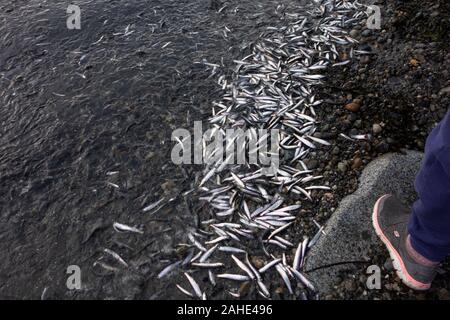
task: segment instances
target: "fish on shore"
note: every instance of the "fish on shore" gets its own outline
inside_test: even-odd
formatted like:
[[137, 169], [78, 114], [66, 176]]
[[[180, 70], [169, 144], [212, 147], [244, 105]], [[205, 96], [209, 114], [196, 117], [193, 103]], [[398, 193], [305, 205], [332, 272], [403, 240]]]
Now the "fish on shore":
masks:
[[[348, 65], [354, 55], [369, 54], [357, 48], [358, 41], [349, 36], [349, 30], [362, 22], [367, 15], [365, 6], [354, 0], [316, 0], [304, 8], [304, 12], [286, 14], [286, 19], [276, 26], [269, 27], [252, 43], [246, 46], [243, 58], [233, 60], [236, 66], [230, 78], [225, 73], [218, 76], [218, 84], [223, 93], [219, 101], [214, 101], [209, 122], [215, 134], [221, 136], [223, 144], [205, 155], [209, 162], [198, 185], [201, 194], [199, 199], [209, 206], [209, 213], [199, 224], [200, 236], [188, 235], [192, 252], [186, 266], [200, 272], [207, 270], [211, 285], [215, 286], [215, 278], [231, 283], [253, 282], [262, 298], [271, 298], [271, 293], [263, 282], [268, 273], [277, 274], [285, 285], [290, 295], [294, 295], [294, 285], [314, 293], [315, 287], [301, 271], [308, 251], [324, 233], [324, 227], [317, 224], [318, 231], [311, 239], [305, 238], [294, 245], [291, 230], [296, 223], [303, 201], [313, 201], [314, 193], [331, 190], [328, 184], [320, 182], [323, 177], [310, 170], [306, 164], [311, 153], [319, 148], [328, 148], [331, 144], [320, 136], [320, 120], [316, 112], [323, 102], [320, 98], [321, 88], [327, 81], [325, 71], [331, 68], [337, 70]], [[250, 155], [259, 153], [263, 148], [259, 145], [269, 137], [269, 133], [258, 135], [261, 129], [278, 129], [278, 147], [279, 165], [273, 174], [262, 174], [263, 165], [249, 162]], [[249, 133], [248, 138], [240, 141], [238, 147], [247, 151], [248, 157], [244, 157], [244, 163], [231, 164], [232, 157], [218, 157], [221, 151], [231, 150], [238, 139], [227, 139], [226, 129], [245, 129]], [[194, 292], [189, 291], [177, 284], [178, 290], [191, 297], [206, 298], [206, 294], [189, 274], [184, 273]], [[267, 257], [257, 268], [249, 257], [255, 258], [262, 252], [251, 252], [258, 245]], [[203, 61], [204, 65], [212, 70], [211, 77], [221, 72], [221, 64]], [[341, 137], [351, 141], [372, 139], [370, 135], [358, 135], [348, 136], [341, 132]], [[232, 297], [241, 298], [241, 293], [236, 290], [227, 290]], [[349, 59], [340, 60], [343, 51], [351, 53]], [[301, 199], [291, 204], [290, 197], [293, 193]], [[285, 255], [294, 247], [295, 253], [291, 260]], [[148, 211], [158, 206], [158, 202], [143, 209]], [[160, 274], [167, 274], [173, 266], [169, 265]], [[233, 32], [227, 28], [224, 34], [225, 39]], [[224, 267], [226, 272], [215, 274]], [[308, 296], [303, 292], [301, 298]]]

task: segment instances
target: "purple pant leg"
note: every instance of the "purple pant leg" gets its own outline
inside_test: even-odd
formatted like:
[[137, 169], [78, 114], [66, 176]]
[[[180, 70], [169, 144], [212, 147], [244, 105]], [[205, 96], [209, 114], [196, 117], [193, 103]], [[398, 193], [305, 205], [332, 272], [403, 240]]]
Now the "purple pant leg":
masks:
[[450, 254], [450, 109], [443, 120], [432, 132], [428, 138], [425, 149], [425, 157], [420, 171], [416, 179], [415, 186], [420, 200], [414, 203], [412, 215], [408, 227], [413, 247], [422, 255], [432, 261], [442, 261], [446, 256]]

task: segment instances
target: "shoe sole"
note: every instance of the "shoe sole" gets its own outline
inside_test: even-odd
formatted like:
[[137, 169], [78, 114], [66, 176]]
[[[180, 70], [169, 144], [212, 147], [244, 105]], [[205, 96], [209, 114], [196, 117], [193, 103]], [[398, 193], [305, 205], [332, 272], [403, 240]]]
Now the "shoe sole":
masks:
[[431, 286], [431, 284], [425, 284], [420, 282], [416, 280], [409, 274], [399, 253], [394, 247], [389, 240], [385, 235], [380, 227], [378, 220], [378, 211], [380, 204], [385, 198], [391, 195], [385, 195], [378, 199], [374, 207], [372, 217], [373, 226], [377, 235], [386, 246], [390, 255], [394, 267], [398, 276], [402, 281], [405, 285], [415, 290], [423, 291], [428, 290]]

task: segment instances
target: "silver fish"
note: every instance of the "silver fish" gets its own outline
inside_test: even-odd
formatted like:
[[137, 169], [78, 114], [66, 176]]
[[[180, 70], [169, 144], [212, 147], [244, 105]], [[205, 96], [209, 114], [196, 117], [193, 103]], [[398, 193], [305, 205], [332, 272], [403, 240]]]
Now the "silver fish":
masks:
[[115, 222], [114, 221], [113, 228], [118, 232], [132, 232], [141, 234], [145, 233], [143, 231], [134, 227], [131, 227], [127, 225]]
[[247, 281], [251, 279], [247, 276], [235, 274], [221, 274], [217, 275], [218, 278], [227, 279], [237, 281]]
[[160, 279], [167, 275], [167, 274], [171, 272], [178, 267], [181, 263], [181, 261], [177, 261], [177, 262], [171, 264], [166, 267], [158, 274], [157, 278]]
[[193, 289], [198, 298], [202, 299], [202, 292], [198, 284], [189, 274], [185, 273], [184, 274], [190, 283]]
[[105, 247], [104, 252], [109, 254], [110, 255], [120, 263], [124, 266], [127, 267], [128, 267], [128, 264], [122, 259], [120, 255], [113, 251], [109, 249], [106, 248]]

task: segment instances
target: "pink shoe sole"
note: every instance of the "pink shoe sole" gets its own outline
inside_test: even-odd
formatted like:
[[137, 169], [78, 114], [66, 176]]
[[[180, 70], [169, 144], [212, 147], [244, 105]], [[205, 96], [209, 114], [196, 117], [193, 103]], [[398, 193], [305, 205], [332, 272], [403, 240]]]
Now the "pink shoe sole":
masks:
[[399, 278], [400, 278], [405, 285], [413, 289], [422, 291], [427, 290], [431, 287], [431, 284], [425, 284], [418, 281], [413, 278], [408, 272], [400, 255], [385, 235], [380, 227], [378, 220], [378, 212], [379, 206], [381, 202], [386, 197], [388, 197], [392, 195], [385, 195], [378, 199], [374, 207], [372, 218], [373, 226], [377, 235], [386, 246], [393, 262], [393, 265]]

